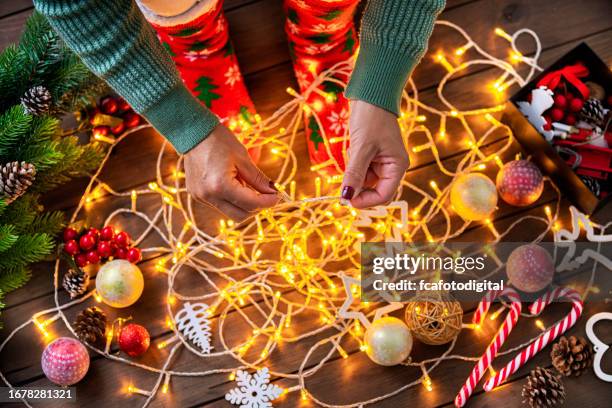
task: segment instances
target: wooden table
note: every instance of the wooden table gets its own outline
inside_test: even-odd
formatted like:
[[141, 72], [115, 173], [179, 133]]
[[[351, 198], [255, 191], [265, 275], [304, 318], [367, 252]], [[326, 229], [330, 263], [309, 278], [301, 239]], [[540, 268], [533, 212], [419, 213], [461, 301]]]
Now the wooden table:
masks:
[[[543, 51], [539, 65], [546, 66], [581, 41], [586, 41], [608, 64], [612, 63], [612, 3], [606, 0], [575, 1], [565, 0], [535, 2], [527, 0], [449, 0], [442, 18], [457, 23], [466, 29], [478, 43], [495, 53], [505, 52], [506, 43], [493, 35], [493, 28], [499, 26], [511, 32], [524, 27], [534, 29], [542, 39]], [[251, 94], [261, 115], [265, 117], [290, 98], [284, 91], [287, 86], [296, 87], [283, 30], [283, 15], [280, 1], [252, 0], [226, 0], [225, 7], [237, 54]], [[415, 368], [374, 366], [355, 344], [348, 344], [348, 359], [338, 356], [329, 361], [317, 375], [307, 380], [308, 387], [316, 397], [329, 403], [348, 403], [388, 392], [419, 377], [420, 373]], [[133, 406], [144, 401], [141, 396], [128, 396], [125, 389], [128, 383], [150, 390], [156, 376], [94, 355], [88, 376], [78, 386], [78, 406]], [[154, 177], [154, 161], [162, 139], [152, 131], [143, 131], [118, 146], [101, 178], [120, 192], [142, 187]], [[15, 336], [0, 356], [0, 369], [13, 384], [21, 386], [45, 386], [49, 384], [41, 370], [39, 357], [46, 342], [33, 326]], [[383, 407], [407, 406], [424, 407], [449, 406], [474, 364], [447, 361], [432, 373], [433, 392], [418, 386], [376, 405]], [[26, 286], [8, 295], [2, 317], [4, 324], [0, 339], [36, 312], [53, 306], [52, 264], [42, 263], [35, 266], [32, 279]], [[173, 378], [170, 393], [155, 400], [153, 406], [229, 406], [223, 395], [234, 385], [225, 374], [201, 378]], [[153, 343], [170, 335], [164, 324], [165, 280], [155, 278], [155, 256], [145, 257], [140, 266], [147, 280], [146, 290], [139, 302], [121, 313], [130, 315], [149, 326]], [[497, 78], [490, 68], [464, 71], [450, 82], [446, 96], [463, 108], [485, 104], [491, 99], [485, 85]], [[468, 405], [476, 407], [518, 407], [521, 403], [520, 389], [530, 369], [538, 365], [551, 366], [547, 348], [513, 376], [508, 383], [494, 392], [484, 394], [479, 387]], [[579, 378], [566, 380], [567, 406], [610, 407], [612, 387], [597, 379], [590, 371]], [[32, 11], [31, 0], [13, 0], [0, 3], [0, 48], [17, 39], [25, 21]], [[427, 56], [413, 76], [419, 88], [419, 97], [426, 103], [436, 105], [435, 88], [443, 70]], [[524, 214], [543, 214], [543, 207], [555, 199], [554, 191], [547, 189], [536, 205], [520, 209], [501, 204], [495, 219], [496, 226], [502, 230]], [[288, 372], [296, 372], [305, 352], [315, 341], [309, 340], [303, 344], [282, 346], [271, 356], [270, 365]], [[423, 186], [431, 179], [445, 183], [429, 152], [412, 155], [411, 180]], [[487, 345], [495, 328], [489, 322], [483, 333], [468, 332], [460, 336], [454, 352], [478, 357]], [[47, 207], [71, 211], [82, 193], [85, 179], [49, 194], [45, 199]], [[229, 362], [223, 359], [211, 361], [194, 358], [183, 350], [172, 367], [180, 370], [200, 370], [223, 366]], [[127, 205], [125, 200], [102, 197], [91, 211], [86, 212], [86, 221], [98, 225], [112, 209]], [[439, 27], [431, 38], [430, 51], [453, 50], [463, 44], [459, 37]], [[453, 126], [448, 129], [449, 143], [441, 152], [446, 165], [453, 167], [466, 149], [453, 139]], [[522, 320], [507, 345], [516, 345], [537, 334], [538, 329], [530, 322]], [[491, 232], [475, 224], [461, 238], [466, 241], [489, 240]], [[420, 359], [435, 356], [445, 349], [416, 343], [412, 354]], [[537, 227], [514, 230], [507, 240], [524, 241], [538, 234]], [[168, 351], [152, 347], [140, 361], [158, 365]], [[291, 407], [312, 405], [300, 400], [299, 394], [293, 393], [280, 399], [275, 405]], [[565, 305], [554, 305], [543, 318], [550, 324], [566, 313]], [[586, 305], [585, 316], [610, 308], [609, 303], [593, 302]], [[297, 149], [302, 167], [307, 166], [305, 142], [299, 140]], [[612, 325], [603, 322], [601, 338], [609, 343], [612, 339]], [[608, 206], [595, 215], [596, 220], [609, 222], [612, 206]], [[60, 323], [49, 328], [55, 337], [67, 333]], [[210, 218], [205, 228], [213, 229], [218, 216], [211, 210], [207, 210]], [[569, 332], [584, 335], [585, 317]], [[283, 387], [292, 386], [294, 382], [273, 378], [274, 382]], [[464, 321], [471, 316], [475, 305], [466, 305]], [[608, 355], [605, 360], [606, 371], [612, 372], [612, 358]], [[563, 223], [567, 224], [567, 202], [563, 202]], [[234, 338], [245, 337], [237, 323]], [[533, 44], [524, 44], [525, 55], [533, 51]], [[305, 171], [298, 176], [298, 183], [308, 180]], [[514, 145], [505, 160], [521, 149]], [[59, 302], [65, 302], [68, 297], [62, 289]], [[498, 369], [510, 357], [494, 362]], [[81, 308], [67, 312], [71, 320]], [[496, 141], [487, 148], [494, 149], [503, 141]], [[272, 163], [264, 161], [263, 168], [271, 168]], [[170, 175], [171, 168], [163, 168], [164, 175]], [[144, 201], [138, 205], [151, 206], [156, 204]]]

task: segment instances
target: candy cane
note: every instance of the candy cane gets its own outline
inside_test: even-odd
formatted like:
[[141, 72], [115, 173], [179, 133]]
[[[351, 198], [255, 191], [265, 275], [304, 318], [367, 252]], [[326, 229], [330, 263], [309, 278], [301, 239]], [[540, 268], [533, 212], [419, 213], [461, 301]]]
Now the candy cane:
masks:
[[508, 377], [514, 373], [529, 360], [556, 338], [574, 325], [582, 313], [583, 307], [583, 302], [578, 292], [569, 288], [556, 288], [555, 290], [548, 292], [531, 305], [530, 312], [533, 316], [541, 313], [544, 308], [556, 299], [566, 298], [572, 301], [573, 306], [569, 314], [564, 318], [558, 322], [551, 328], [542, 334], [533, 342], [524, 349], [502, 369], [493, 377], [486, 381], [484, 385], [484, 390], [489, 391], [506, 381]]
[[465, 382], [455, 399], [455, 406], [460, 407], [464, 406], [476, 386], [495, 357], [516, 323], [520, 314], [522, 306], [518, 293], [513, 288], [507, 288], [502, 291], [490, 291], [485, 295], [473, 317], [473, 324], [480, 324], [489, 309], [492, 302], [496, 297], [506, 296], [511, 302], [510, 311], [493, 339]]

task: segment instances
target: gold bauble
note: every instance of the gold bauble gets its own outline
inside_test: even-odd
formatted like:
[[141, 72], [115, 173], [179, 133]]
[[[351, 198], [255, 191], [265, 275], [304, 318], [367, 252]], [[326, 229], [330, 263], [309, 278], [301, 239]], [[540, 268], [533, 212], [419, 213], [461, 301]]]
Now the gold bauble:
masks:
[[451, 186], [450, 196], [450, 200], [454, 210], [466, 221], [482, 221], [489, 217], [491, 213], [495, 210], [497, 203], [497, 193], [495, 184], [485, 175], [478, 173], [471, 173], [458, 176]]
[[112, 307], [119, 308], [128, 307], [137, 301], [143, 292], [144, 282], [143, 276], [139, 268], [135, 265], [125, 260], [116, 259], [108, 262], [101, 267], [96, 277], [96, 291], [101, 298], [103, 302]]
[[407, 326], [399, 319], [392, 317], [383, 317], [373, 322], [366, 332], [364, 340], [366, 345], [366, 352], [369, 358], [374, 362], [380, 365], [387, 366], [397, 365], [404, 361], [410, 354], [412, 347], [413, 340]]
[[422, 342], [429, 345], [439, 345], [447, 343], [457, 337], [462, 327], [463, 310], [460, 303], [453, 298], [450, 294], [437, 292], [429, 293], [430, 292], [416, 295], [408, 304], [406, 309], [405, 318], [408, 328], [415, 337]]

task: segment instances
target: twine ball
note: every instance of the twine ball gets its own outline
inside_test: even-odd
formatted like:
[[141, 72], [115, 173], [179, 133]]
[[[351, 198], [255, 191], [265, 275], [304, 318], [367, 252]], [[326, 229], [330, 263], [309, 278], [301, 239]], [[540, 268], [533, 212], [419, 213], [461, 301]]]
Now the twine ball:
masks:
[[86, 374], [89, 368], [90, 360], [88, 353], [84, 345], [76, 339], [65, 337], [61, 337], [48, 344], [44, 350], [41, 359], [42, 370], [47, 378], [54, 383], [61, 386], [70, 386], [75, 384], [81, 380]]
[[458, 176], [453, 183], [451, 187], [450, 198], [451, 203], [455, 211], [466, 221], [482, 221], [489, 217], [491, 213], [495, 210], [497, 203], [497, 193], [495, 185], [487, 176], [479, 173], [471, 173]]
[[405, 313], [405, 318], [407, 325], [413, 336], [422, 342], [429, 345], [439, 345], [447, 343], [456, 338], [461, 330], [462, 326], [463, 311], [460, 303], [449, 295], [445, 295], [429, 293], [416, 295], [408, 304]]
[[537, 201], [542, 193], [544, 186], [542, 173], [536, 165], [527, 160], [516, 160], [505, 164], [501, 170], [497, 173], [496, 184], [500, 197], [507, 203], [514, 206], [527, 206]]
[[408, 328], [400, 319], [393, 317], [384, 317], [375, 320], [367, 330], [364, 339], [366, 347], [366, 352], [369, 358], [377, 364], [385, 366], [392, 366], [402, 363], [410, 354], [413, 342], [412, 337]]
[[553, 261], [548, 251], [536, 244], [527, 244], [514, 249], [508, 258], [506, 265], [506, 272], [511, 285], [522, 291], [530, 293], [537, 292], [545, 288], [552, 282], [555, 269]]
[[108, 262], [101, 267], [96, 277], [96, 290], [104, 302], [111, 307], [120, 308], [128, 307], [137, 301], [143, 292], [144, 282], [143, 276], [139, 268], [135, 265], [126, 260], [121, 259], [117, 259]]

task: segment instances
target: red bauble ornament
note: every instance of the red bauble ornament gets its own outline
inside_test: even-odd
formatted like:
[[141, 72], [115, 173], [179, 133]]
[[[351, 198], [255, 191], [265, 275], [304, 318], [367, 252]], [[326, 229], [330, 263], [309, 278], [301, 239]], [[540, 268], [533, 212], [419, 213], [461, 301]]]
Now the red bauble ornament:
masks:
[[124, 122], [127, 128], [132, 128], [137, 126], [140, 124], [141, 120], [140, 116], [134, 112], [128, 112], [123, 116], [124, 120]]
[[92, 126], [95, 125], [96, 119], [96, 114], [97, 116], [100, 112], [100, 109], [96, 107], [95, 107], [88, 110], [88, 118], [89, 122]]
[[110, 115], [112, 115], [117, 112], [118, 108], [118, 101], [113, 97], [109, 96], [104, 98], [100, 101], [100, 107], [103, 113]]
[[96, 241], [99, 237], [99, 230], [93, 227], [91, 227], [87, 232], [87, 234], [94, 236], [96, 239]]
[[80, 237], [79, 244], [80, 248], [84, 250], [88, 250], [94, 247], [95, 243], [95, 237], [89, 234], [86, 234]]
[[580, 112], [584, 104], [583, 100], [579, 98], [573, 98], [569, 105], [570, 110], [574, 112]]
[[100, 261], [100, 256], [97, 251], [93, 250], [87, 253], [87, 260], [89, 264], [97, 265]]
[[114, 239], [114, 241], [119, 247], [124, 248], [128, 247], [130, 245], [131, 239], [128, 233], [124, 231], [117, 233]]
[[100, 126], [95, 126], [93, 129], [93, 134], [96, 135], [104, 136], [108, 136], [110, 132], [110, 127], [105, 125], [98, 125]]
[[553, 108], [551, 111], [551, 119], [556, 122], [558, 122], [562, 120], [565, 115], [565, 113], [562, 109], [558, 108]]
[[63, 238], [64, 242], [67, 242], [71, 240], [75, 240], [78, 236], [78, 232], [73, 228], [68, 227], [64, 229], [63, 234]]
[[503, 168], [497, 173], [496, 184], [500, 197], [506, 202], [511, 205], [518, 206], [526, 206], [531, 204], [538, 200], [543, 190], [543, 175], [537, 166], [531, 162], [526, 160], [516, 160], [505, 164]]
[[138, 263], [142, 258], [141, 251], [137, 248], [130, 248], [127, 253], [127, 257], [126, 258], [129, 262], [134, 263]]
[[115, 234], [114, 229], [110, 226], [105, 226], [100, 232], [100, 239], [104, 241], [110, 241], [114, 239]]
[[106, 241], [100, 241], [97, 247], [97, 251], [100, 257], [105, 258], [109, 258], [112, 254], [112, 247], [110, 242]]
[[149, 347], [150, 343], [150, 337], [146, 328], [137, 324], [128, 324], [122, 328], [119, 337], [119, 346], [122, 351], [132, 357], [136, 357], [145, 353]]
[[79, 253], [80, 249], [78, 243], [73, 239], [66, 242], [64, 247], [64, 251], [68, 254], [73, 256]]
[[122, 121], [115, 126], [111, 128], [111, 132], [116, 136], [121, 134], [125, 131], [126, 127], [125, 123]]
[[131, 106], [129, 104], [126, 100], [122, 98], [118, 98], [118, 111], [122, 113], [131, 110]]
[[88, 258], [86, 253], [81, 252], [81, 253], [76, 254], [74, 257], [74, 259], [77, 265], [82, 268], [83, 267], [87, 266], [88, 262]]
[[559, 108], [563, 110], [564, 109], [567, 107], [568, 100], [567, 99], [564, 95], [559, 94], [554, 97], [554, 106]]
[[575, 115], [570, 113], [565, 118], [565, 123], [568, 125], [573, 126], [576, 122], [577, 120]]
[[522, 291], [531, 293], [540, 291], [552, 282], [555, 269], [553, 261], [547, 250], [536, 244], [527, 244], [519, 247], [513, 250], [508, 259], [506, 265], [506, 271], [511, 285]]
[[47, 346], [43, 352], [41, 359], [42, 370], [47, 378], [54, 383], [64, 387], [73, 385], [80, 381], [86, 374], [89, 368], [90, 360], [87, 350], [84, 345], [75, 339], [63, 337], [55, 340]]
[[118, 259], [126, 259], [127, 257], [128, 250], [126, 248], [118, 247], [114, 252], [113, 256]]

